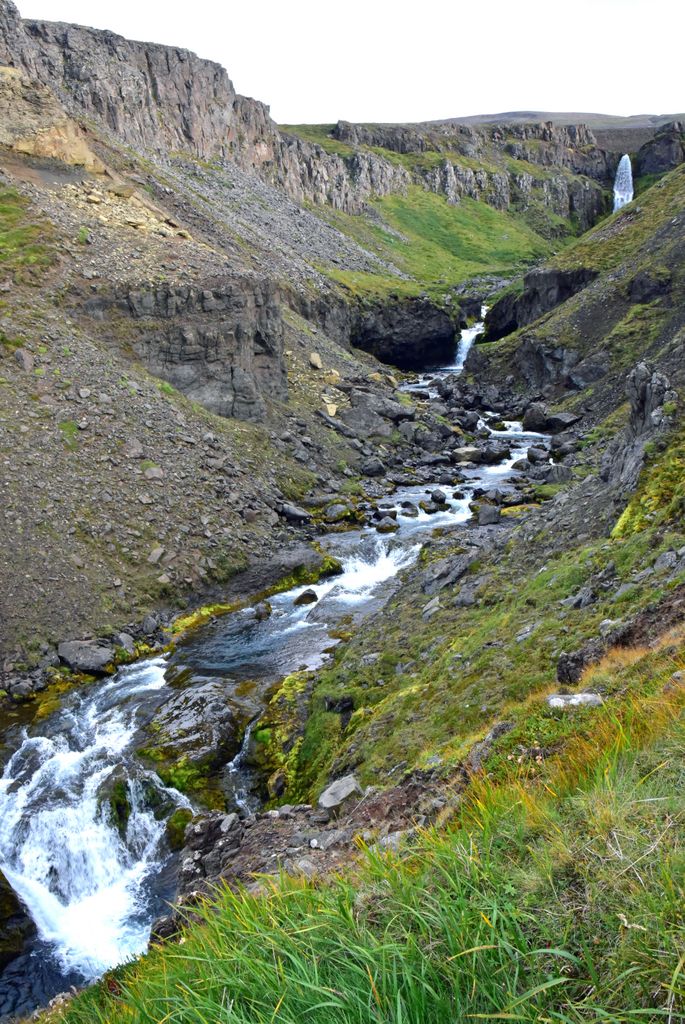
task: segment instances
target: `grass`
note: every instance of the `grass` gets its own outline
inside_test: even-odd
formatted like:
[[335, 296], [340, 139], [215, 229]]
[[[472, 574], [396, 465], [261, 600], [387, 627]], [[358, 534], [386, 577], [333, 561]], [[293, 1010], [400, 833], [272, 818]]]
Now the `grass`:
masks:
[[682, 691], [668, 697], [636, 700], [621, 717], [600, 711], [590, 738], [580, 735], [568, 745], [564, 758], [551, 759], [541, 778], [514, 764], [503, 783], [477, 779], [448, 830], [423, 830], [399, 856], [363, 849], [356, 872], [316, 886], [297, 879], [264, 879], [262, 895], [224, 890], [198, 910], [201, 923], [190, 926], [181, 945], [158, 948], [134, 964], [110, 974], [104, 983], [76, 997], [58, 1016], [68, 1024], [201, 1024], [224, 1021], [234, 1024], [369, 1024], [443, 1024], [447, 1021], [498, 1020], [568, 1024], [679, 1021], [685, 1011], [683, 887], [685, 824], [680, 793], [685, 782], [685, 729]]
[[355, 293], [360, 295], [387, 292], [414, 294], [425, 288], [429, 292], [441, 293], [449, 286], [479, 274], [510, 272], [547, 255], [550, 251], [549, 243], [530, 228], [519, 215], [496, 210], [484, 203], [465, 198], [457, 205], [450, 205], [445, 198], [413, 185], [405, 195], [390, 195], [374, 201], [373, 206], [382, 219], [380, 223], [334, 211], [327, 212], [324, 216], [334, 225], [409, 277], [406, 281], [392, 274], [353, 272], [327, 267], [326, 273]]
[[344, 157], [354, 155], [356, 149], [347, 143], [331, 138], [330, 133], [334, 130], [335, 124], [326, 124], [322, 125], [279, 125], [279, 130], [289, 135], [294, 135], [306, 141], [318, 145], [327, 153]]
[[[365, 623], [364, 632], [337, 648], [330, 663], [313, 677], [307, 719], [294, 701], [279, 750], [269, 750], [273, 771], [286, 763], [291, 784], [283, 797], [293, 803], [315, 798], [329, 779], [353, 770], [367, 785], [395, 781], [401, 772], [424, 766], [435, 755], [446, 765], [457, 765], [481, 733], [503, 717], [528, 720], [527, 699], [556, 684], [556, 665], [562, 651], [575, 651], [600, 634], [603, 620], [629, 620], [665, 598], [685, 578], [664, 567], [639, 580], [636, 574], [652, 566], [663, 551], [685, 548], [683, 481], [685, 458], [682, 424], [655, 449], [636, 493], [621, 516], [605, 525], [614, 535], [574, 544], [560, 553], [554, 537], [515, 538], [495, 559], [476, 562], [462, 580], [440, 592], [441, 607], [428, 623], [421, 615], [430, 595], [423, 592], [415, 575], [388, 603], [383, 614]], [[424, 548], [421, 562], [427, 567], [444, 559], [448, 565], [460, 551], [458, 535]], [[628, 411], [623, 404], [588, 439], [588, 455], [593, 444], [605, 441], [623, 426]], [[475, 605], [454, 608], [454, 595], [474, 577], [482, 578]], [[545, 715], [539, 723], [542, 745], [559, 741], [555, 716]], [[593, 588], [594, 600], [582, 609], [562, 603], [585, 587]], [[344, 700], [354, 712], [343, 729], [339, 715], [327, 709]], [[596, 582], [607, 564], [613, 563], [611, 585]], [[536, 500], [553, 499], [560, 488], [538, 489]], [[369, 667], [363, 656], [370, 651], [379, 651], [380, 658]], [[631, 584], [619, 597], [621, 584]]]
[[640, 203], [633, 202], [608, 218], [558, 255], [555, 260], [555, 265], [565, 269], [580, 266], [593, 267], [599, 270], [609, 270], [629, 258], [637, 255], [641, 249], [668, 220], [685, 207], [685, 165], [681, 165], [640, 195]]
[[36, 280], [53, 261], [54, 255], [51, 244], [53, 235], [53, 228], [47, 221], [34, 219], [30, 214], [28, 201], [13, 189], [0, 186], [0, 267], [3, 273], [10, 273], [20, 282], [30, 283]]

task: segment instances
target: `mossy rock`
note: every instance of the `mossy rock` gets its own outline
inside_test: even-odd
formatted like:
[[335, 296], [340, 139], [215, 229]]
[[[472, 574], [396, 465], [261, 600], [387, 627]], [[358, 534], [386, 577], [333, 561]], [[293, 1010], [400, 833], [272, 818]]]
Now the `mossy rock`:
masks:
[[128, 784], [126, 780], [122, 779], [117, 779], [113, 784], [109, 798], [109, 805], [112, 821], [120, 835], [125, 836], [132, 809]]
[[194, 816], [192, 810], [183, 807], [177, 809], [168, 820], [166, 824], [166, 836], [169, 847], [173, 851], [178, 851], [182, 849], [184, 844], [184, 837], [187, 826]]

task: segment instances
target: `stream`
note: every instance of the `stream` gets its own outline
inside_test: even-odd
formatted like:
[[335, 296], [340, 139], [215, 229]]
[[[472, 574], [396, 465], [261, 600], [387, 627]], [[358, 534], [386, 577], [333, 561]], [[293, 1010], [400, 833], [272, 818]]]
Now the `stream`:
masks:
[[[120, 669], [113, 677], [65, 695], [58, 711], [24, 729], [0, 779], [0, 867], [36, 923], [37, 935], [26, 952], [9, 963], [0, 976], [0, 1015], [27, 1013], [69, 987], [93, 981], [110, 968], [145, 951], [152, 923], [175, 896], [176, 857], [166, 845], [165, 821], [176, 808], [191, 805], [182, 794], [166, 786], [131, 753], [139, 731], [178, 689], [175, 685], [180, 673], [193, 681], [220, 680], [227, 700], [242, 707], [246, 721], [254, 721], [263, 709], [275, 683], [292, 670], [323, 665], [335, 643], [329, 632], [341, 620], [357, 622], [388, 599], [393, 579], [417, 559], [423, 539], [438, 527], [457, 527], [471, 517], [469, 505], [475, 487], [507, 487], [513, 464], [539, 435], [524, 433], [516, 422], [495, 434], [510, 441], [512, 456], [498, 465], [470, 469], [456, 496], [447, 497], [447, 509], [436, 513], [403, 514], [408, 502], [415, 506], [433, 489], [429, 484], [401, 488], [379, 503], [397, 510], [398, 531], [382, 535], [372, 527], [322, 537], [322, 546], [342, 562], [343, 573], [315, 584], [316, 603], [298, 606], [294, 602], [307, 586], [271, 597], [272, 615], [260, 621], [250, 608], [219, 619], [193, 633], [172, 655], [148, 659]], [[249, 725], [242, 750], [222, 773], [229, 808], [249, 813], [259, 806], [258, 787], [244, 767], [242, 754], [249, 739]], [[469, 348], [483, 324], [462, 331], [453, 364], [424, 375], [410, 387], [432, 393], [431, 377], [461, 371]], [[116, 783], [126, 788], [131, 809], [125, 828], [115, 826], [106, 797]]]

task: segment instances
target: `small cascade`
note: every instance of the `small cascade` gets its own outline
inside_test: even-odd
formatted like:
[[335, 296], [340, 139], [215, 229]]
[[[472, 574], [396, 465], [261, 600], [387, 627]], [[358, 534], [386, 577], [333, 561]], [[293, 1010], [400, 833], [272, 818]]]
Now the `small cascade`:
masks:
[[[111, 967], [146, 950], [152, 918], [163, 903], [154, 895], [154, 881], [169, 854], [163, 843], [165, 824], [149, 809], [147, 795], [152, 789], [171, 806], [188, 803], [180, 794], [165, 788], [157, 777], [134, 766], [126, 756], [136, 729], [135, 710], [145, 693], [154, 694], [164, 686], [163, 659], [154, 659], [125, 669], [91, 693], [77, 694], [48, 726], [48, 735], [26, 736], [0, 775], [0, 867], [33, 916], [41, 940], [50, 948], [56, 971], [74, 980], [92, 980]], [[129, 808], [125, 824], [113, 819], [108, 799], [117, 778]]]
[[634, 193], [631, 161], [629, 154], [624, 154], [621, 158], [617, 170], [614, 185], [614, 204], [613, 208], [614, 212], [620, 209], [627, 204], [632, 201]]
[[462, 330], [458, 344], [455, 361], [451, 368], [452, 372], [459, 373], [463, 371], [468, 355], [479, 333], [483, 332], [484, 321], [488, 307], [484, 304], [481, 308], [481, 319], [471, 327]]

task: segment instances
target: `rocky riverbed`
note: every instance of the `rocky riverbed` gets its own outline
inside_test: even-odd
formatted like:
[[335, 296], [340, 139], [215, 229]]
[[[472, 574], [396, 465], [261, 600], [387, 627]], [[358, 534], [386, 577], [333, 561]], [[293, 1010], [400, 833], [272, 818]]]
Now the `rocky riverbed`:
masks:
[[[284, 503], [275, 511], [304, 537], [316, 539], [321, 553], [298, 547], [265, 570], [254, 569], [232, 587], [239, 604], [277, 575], [311, 573], [311, 580], [212, 621], [213, 608], [201, 616], [209, 622], [177, 643], [172, 654], [137, 663], [85, 688], [49, 699], [21, 742], [19, 728], [27, 715], [11, 712], [5, 735], [3, 857], [6, 873], [38, 923], [38, 936], [23, 949], [7, 969], [4, 1009], [26, 1009], [74, 980], [89, 978], [144, 946], [151, 923], [174, 892], [176, 865], [182, 865], [178, 892], [185, 898], [199, 880], [215, 881], [227, 869], [226, 850], [241, 851], [226, 877], [241, 879], [270, 865], [303, 870], [328, 870], [362, 826], [356, 819], [341, 831], [331, 821], [337, 807], [301, 808], [257, 818], [254, 813], [268, 794], [267, 781], [251, 753], [251, 734], [279, 680], [292, 671], [316, 669], [326, 658], [339, 628], [350, 629], [386, 601], [399, 574], [417, 559], [423, 537], [439, 530], [464, 528], [465, 553], [459, 564], [433, 568], [425, 615], [430, 618], [432, 595], [465, 572], [478, 553], [503, 543], [512, 521], [504, 512], [524, 504], [556, 464], [547, 434], [524, 434], [521, 425], [507, 420], [495, 394], [461, 385], [458, 369], [436, 372], [429, 383], [435, 399], [388, 398], [372, 386], [351, 386], [341, 415], [324, 414], [328, 430], [380, 438], [378, 446], [362, 445], [364, 494], [312, 493], [300, 506]], [[114, 639], [68, 641], [58, 645], [56, 657], [74, 671], [97, 677], [109, 671], [120, 650], [135, 656], [136, 643], [167, 644], [168, 613], [122, 629]], [[415, 814], [415, 808], [402, 807], [399, 818], [372, 800], [362, 817], [379, 838]], [[15, 702], [50, 689], [48, 672], [10, 676], [9, 691]], [[82, 913], [101, 914], [99, 947], [81, 951], [76, 933]], [[204, 803], [223, 810], [185, 831], [190, 852], [176, 853], [185, 820]], [[34, 988], [21, 979], [36, 954], [48, 965]], [[403, 448], [383, 445], [383, 437], [398, 431]], [[563, 451], [555, 440], [562, 460], [575, 448], [568, 434]], [[218, 829], [222, 854], [209, 848]], [[542, 410], [537, 412], [536, 426], [549, 426]], [[50, 831], [57, 827], [64, 836], [58, 843]], [[320, 570], [334, 573], [317, 582]]]

